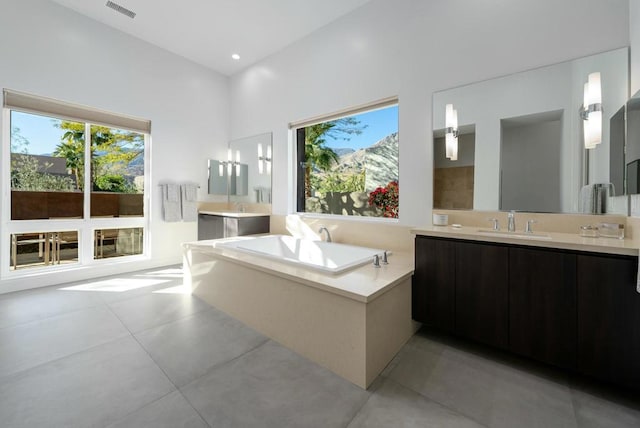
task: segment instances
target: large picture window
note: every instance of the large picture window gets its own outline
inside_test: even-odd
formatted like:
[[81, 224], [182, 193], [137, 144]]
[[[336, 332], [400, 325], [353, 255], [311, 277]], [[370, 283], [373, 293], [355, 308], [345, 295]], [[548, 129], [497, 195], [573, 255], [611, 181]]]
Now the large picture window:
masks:
[[399, 166], [398, 104], [395, 99], [326, 118], [292, 125], [295, 132], [297, 155], [297, 212], [356, 216], [397, 218], [399, 214]]
[[129, 118], [57, 101], [4, 90], [4, 120], [8, 122], [4, 152], [9, 154], [9, 161], [3, 162], [3, 186], [11, 192], [10, 204], [3, 206], [3, 211], [11, 221], [3, 228], [3, 238], [10, 250], [4, 258], [2, 272], [23, 271], [34, 268], [58, 268], [71, 264], [85, 264], [100, 259], [144, 254], [146, 219], [144, 201], [145, 185], [148, 181], [146, 164], [150, 122]]

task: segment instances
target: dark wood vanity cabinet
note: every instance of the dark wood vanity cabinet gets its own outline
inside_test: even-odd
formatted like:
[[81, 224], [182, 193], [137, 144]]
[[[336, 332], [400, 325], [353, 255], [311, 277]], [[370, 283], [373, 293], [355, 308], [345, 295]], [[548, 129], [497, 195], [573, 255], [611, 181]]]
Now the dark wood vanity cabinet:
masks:
[[507, 256], [507, 248], [498, 246], [478, 243], [458, 242], [455, 246], [455, 332], [465, 337], [487, 344], [506, 349], [508, 342], [508, 318], [507, 314], [508, 292], [508, 267], [504, 262]]
[[495, 346], [553, 365], [581, 372], [600, 379], [640, 389], [640, 294], [636, 290], [638, 258], [634, 257], [506, 244], [500, 244], [435, 237], [417, 236], [413, 296], [413, 312], [415, 320], [463, 337]]
[[269, 216], [235, 217], [205, 214], [199, 214], [198, 219], [198, 240], [217, 239], [238, 236], [265, 233], [269, 233], [270, 227], [270, 221]]
[[529, 248], [509, 247], [509, 349], [517, 353], [566, 368], [574, 367], [576, 360], [576, 255], [560, 251]]
[[455, 258], [455, 243], [450, 241], [431, 239], [422, 239], [418, 238], [415, 243], [416, 247], [415, 256], [416, 265], [421, 267], [415, 270], [412, 288], [412, 317], [416, 320], [450, 333], [454, 333], [455, 287], [455, 263], [451, 263]]
[[578, 255], [578, 292], [578, 370], [589, 375], [634, 387], [640, 387], [640, 294], [636, 290], [638, 259], [633, 257], [606, 255]]

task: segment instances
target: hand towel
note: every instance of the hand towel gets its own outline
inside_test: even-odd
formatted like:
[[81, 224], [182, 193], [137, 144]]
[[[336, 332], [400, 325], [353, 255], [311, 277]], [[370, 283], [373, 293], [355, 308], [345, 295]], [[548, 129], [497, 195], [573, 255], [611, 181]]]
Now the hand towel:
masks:
[[163, 217], [166, 222], [177, 222], [181, 220], [181, 207], [179, 195], [179, 186], [175, 184], [161, 184], [162, 196], [162, 207]]
[[188, 222], [193, 222], [197, 221], [198, 217], [197, 196], [197, 185], [188, 183], [180, 185], [181, 190], [182, 208], [182, 217], [183, 221]]

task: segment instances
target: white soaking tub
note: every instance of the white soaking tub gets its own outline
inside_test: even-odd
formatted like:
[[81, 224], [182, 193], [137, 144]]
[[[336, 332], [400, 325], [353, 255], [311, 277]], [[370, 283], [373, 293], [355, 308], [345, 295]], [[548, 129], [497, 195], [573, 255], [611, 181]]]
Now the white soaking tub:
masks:
[[358, 266], [373, 262], [374, 256], [379, 255], [381, 259], [385, 250], [329, 242], [301, 239], [286, 235], [270, 235], [266, 236], [216, 244], [217, 248], [233, 248], [237, 250], [263, 256], [290, 263], [301, 265], [327, 273], [337, 274]]

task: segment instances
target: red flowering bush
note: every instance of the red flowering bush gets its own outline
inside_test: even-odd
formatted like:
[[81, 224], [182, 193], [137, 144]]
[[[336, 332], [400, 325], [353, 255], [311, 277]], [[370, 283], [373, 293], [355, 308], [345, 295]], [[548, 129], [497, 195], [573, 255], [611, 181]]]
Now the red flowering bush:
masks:
[[368, 202], [370, 206], [374, 206], [381, 209], [383, 212], [383, 216], [389, 218], [398, 218], [398, 202], [399, 186], [397, 181], [391, 181], [384, 187], [379, 187], [369, 193], [369, 198]]

